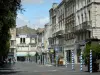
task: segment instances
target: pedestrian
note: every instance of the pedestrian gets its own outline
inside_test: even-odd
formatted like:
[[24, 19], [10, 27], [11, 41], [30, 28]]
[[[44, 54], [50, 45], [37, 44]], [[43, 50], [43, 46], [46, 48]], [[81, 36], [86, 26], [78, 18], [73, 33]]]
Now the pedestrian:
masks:
[[16, 61], [14, 57], [13, 59], [13, 64], [15, 64], [15, 60]]
[[11, 64], [11, 58], [8, 59], [10, 64]]
[[40, 59], [38, 60], [39, 64], [41, 64]]

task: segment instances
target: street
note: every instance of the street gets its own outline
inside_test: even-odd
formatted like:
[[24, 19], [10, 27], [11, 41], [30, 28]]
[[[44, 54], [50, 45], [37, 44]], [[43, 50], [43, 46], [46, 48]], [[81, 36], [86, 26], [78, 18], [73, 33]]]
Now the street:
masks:
[[[2, 74], [0, 69], [0, 75], [67, 75], [65, 74], [70, 75], [81, 75], [79, 74], [86, 75], [90, 75], [88, 74], [93, 75], [99, 75], [100, 73], [100, 72], [96, 73], [92, 73], [90, 74], [89, 72], [85, 72], [85, 70], [83, 70], [83, 71], [82, 73], [79, 69], [79, 66], [75, 66], [75, 70], [73, 72], [71, 69], [71, 65], [68, 65], [67, 69], [65, 66], [63, 66], [57, 67], [49, 65], [39, 65], [33, 62], [20, 62], [16, 63], [12, 68], [14, 69], [12, 70], [9, 72], [10, 71], [6, 72], [2, 72]], [[82, 68], [84, 69], [86, 68]]]

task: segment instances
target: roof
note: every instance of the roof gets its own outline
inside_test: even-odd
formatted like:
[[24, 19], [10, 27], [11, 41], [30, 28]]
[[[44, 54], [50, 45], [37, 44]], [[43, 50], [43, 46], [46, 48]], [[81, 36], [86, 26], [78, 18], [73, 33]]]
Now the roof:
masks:
[[37, 31], [38, 33], [42, 33], [44, 30], [44, 28], [38, 28]]
[[26, 25], [18, 28], [16, 28], [16, 32], [17, 36], [19, 34], [30, 34], [30, 35], [38, 33], [37, 32], [37, 30], [31, 28]]
[[27, 35], [27, 36], [32, 38], [32, 37], [36, 38], [38, 36], [35, 34], [33, 35]]

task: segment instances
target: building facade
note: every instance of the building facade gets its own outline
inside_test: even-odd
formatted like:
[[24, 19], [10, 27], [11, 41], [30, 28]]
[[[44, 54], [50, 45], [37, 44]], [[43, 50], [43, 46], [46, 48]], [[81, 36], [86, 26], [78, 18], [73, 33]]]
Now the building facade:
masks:
[[[72, 52], [73, 50], [74, 52], [75, 59], [76, 57], [75, 44], [75, 40], [76, 40], [75, 36], [73, 32], [73, 28], [75, 25], [75, 5], [76, 1], [74, 0], [65, 0], [65, 41], [66, 39], [65, 44], [64, 50], [65, 56], [65, 60], [67, 56], [67, 62], [70, 63], [71, 62], [71, 58], [72, 54], [71, 56]], [[76, 63], [76, 60], [75, 61]]]
[[43, 40], [44, 44], [44, 48], [45, 52], [48, 52], [48, 48], [50, 48], [49, 41], [49, 39], [48, 38], [52, 36], [52, 33], [51, 26], [48, 22], [46, 25], [45, 23], [44, 29]]
[[[80, 58], [79, 60], [80, 54], [80, 52], [84, 50], [86, 42], [89, 39], [100, 39], [100, 27], [99, 23], [100, 17], [100, 9], [99, 11], [100, 4], [100, 0], [61, 0], [63, 1], [59, 4], [55, 3], [54, 2], [52, 7], [49, 11], [50, 17], [50, 23], [52, 27], [52, 37], [50, 38], [51, 42], [51, 45], [54, 50], [54, 51], [58, 51], [63, 49], [64, 51], [64, 59], [66, 60], [67, 57], [67, 62], [70, 63], [71, 63], [72, 53], [73, 50], [74, 52], [74, 59], [75, 63], [80, 63]], [[60, 48], [61, 46], [62, 48], [62, 49]], [[63, 31], [65, 32], [62, 32]]]
[[38, 28], [37, 31], [37, 53], [40, 55], [36, 58], [41, 61], [40, 62], [42, 65], [44, 62], [44, 54], [45, 52], [44, 47], [44, 43], [43, 39], [44, 35], [44, 28]]
[[50, 54], [51, 50], [51, 41], [49, 40], [51, 36], [52, 38], [52, 25], [51, 27], [50, 23], [47, 23], [46, 25], [45, 23], [44, 30], [43, 40], [44, 44], [44, 52], [46, 53], [45, 58], [47, 63], [49, 63], [53, 61], [52, 58], [53, 58], [51, 52]]
[[11, 28], [10, 31], [11, 36], [10, 43], [10, 49], [8, 54], [8, 58], [15, 59], [16, 61], [16, 28]]
[[43, 39], [44, 28], [39, 28], [37, 31], [37, 51], [39, 54], [40, 56], [42, 54], [44, 46]]
[[34, 61], [34, 57], [36, 53], [36, 48], [37, 40], [36, 42], [37, 38], [37, 35], [32, 35], [24, 34], [20, 34], [16, 36], [16, 40], [17, 52], [17, 61]]
[[76, 0], [76, 13], [75, 14], [76, 22], [75, 26], [73, 30], [74, 30], [74, 34], [76, 35], [76, 51], [78, 56], [77, 57], [78, 61], [76, 62], [81, 62], [79, 60], [80, 52], [84, 49], [86, 42], [87, 39], [100, 39], [100, 27], [99, 22], [100, 24], [99, 20], [100, 22], [100, 9], [99, 11], [100, 5], [100, 0]]
[[50, 17], [50, 23], [52, 27], [52, 37], [50, 38], [51, 40], [51, 49], [55, 50], [54, 51], [54, 58], [53, 56], [54, 60], [56, 57], [59, 59], [64, 57], [64, 42], [65, 38], [64, 40], [65, 26], [65, 21], [64, 23], [65, 19], [65, 3], [63, 0], [60, 4], [54, 3], [53, 3], [52, 7], [49, 11]]
[[35, 56], [34, 56], [36, 53], [37, 41], [37, 37], [36, 30], [31, 28], [26, 25], [18, 28], [16, 28], [16, 44], [17, 54], [16, 52], [17, 56], [17, 61], [31, 61], [35, 60]]

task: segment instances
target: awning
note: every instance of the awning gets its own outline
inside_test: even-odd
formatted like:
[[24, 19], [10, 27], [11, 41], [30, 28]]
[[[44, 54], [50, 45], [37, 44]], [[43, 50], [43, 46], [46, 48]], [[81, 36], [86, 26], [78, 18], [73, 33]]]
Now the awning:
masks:
[[34, 56], [36, 53], [37, 52], [29, 52], [29, 55]]
[[17, 56], [27, 56], [28, 54], [32, 56], [33, 56], [37, 53], [35, 52], [28, 52], [30, 53], [26, 52], [17, 52]]

